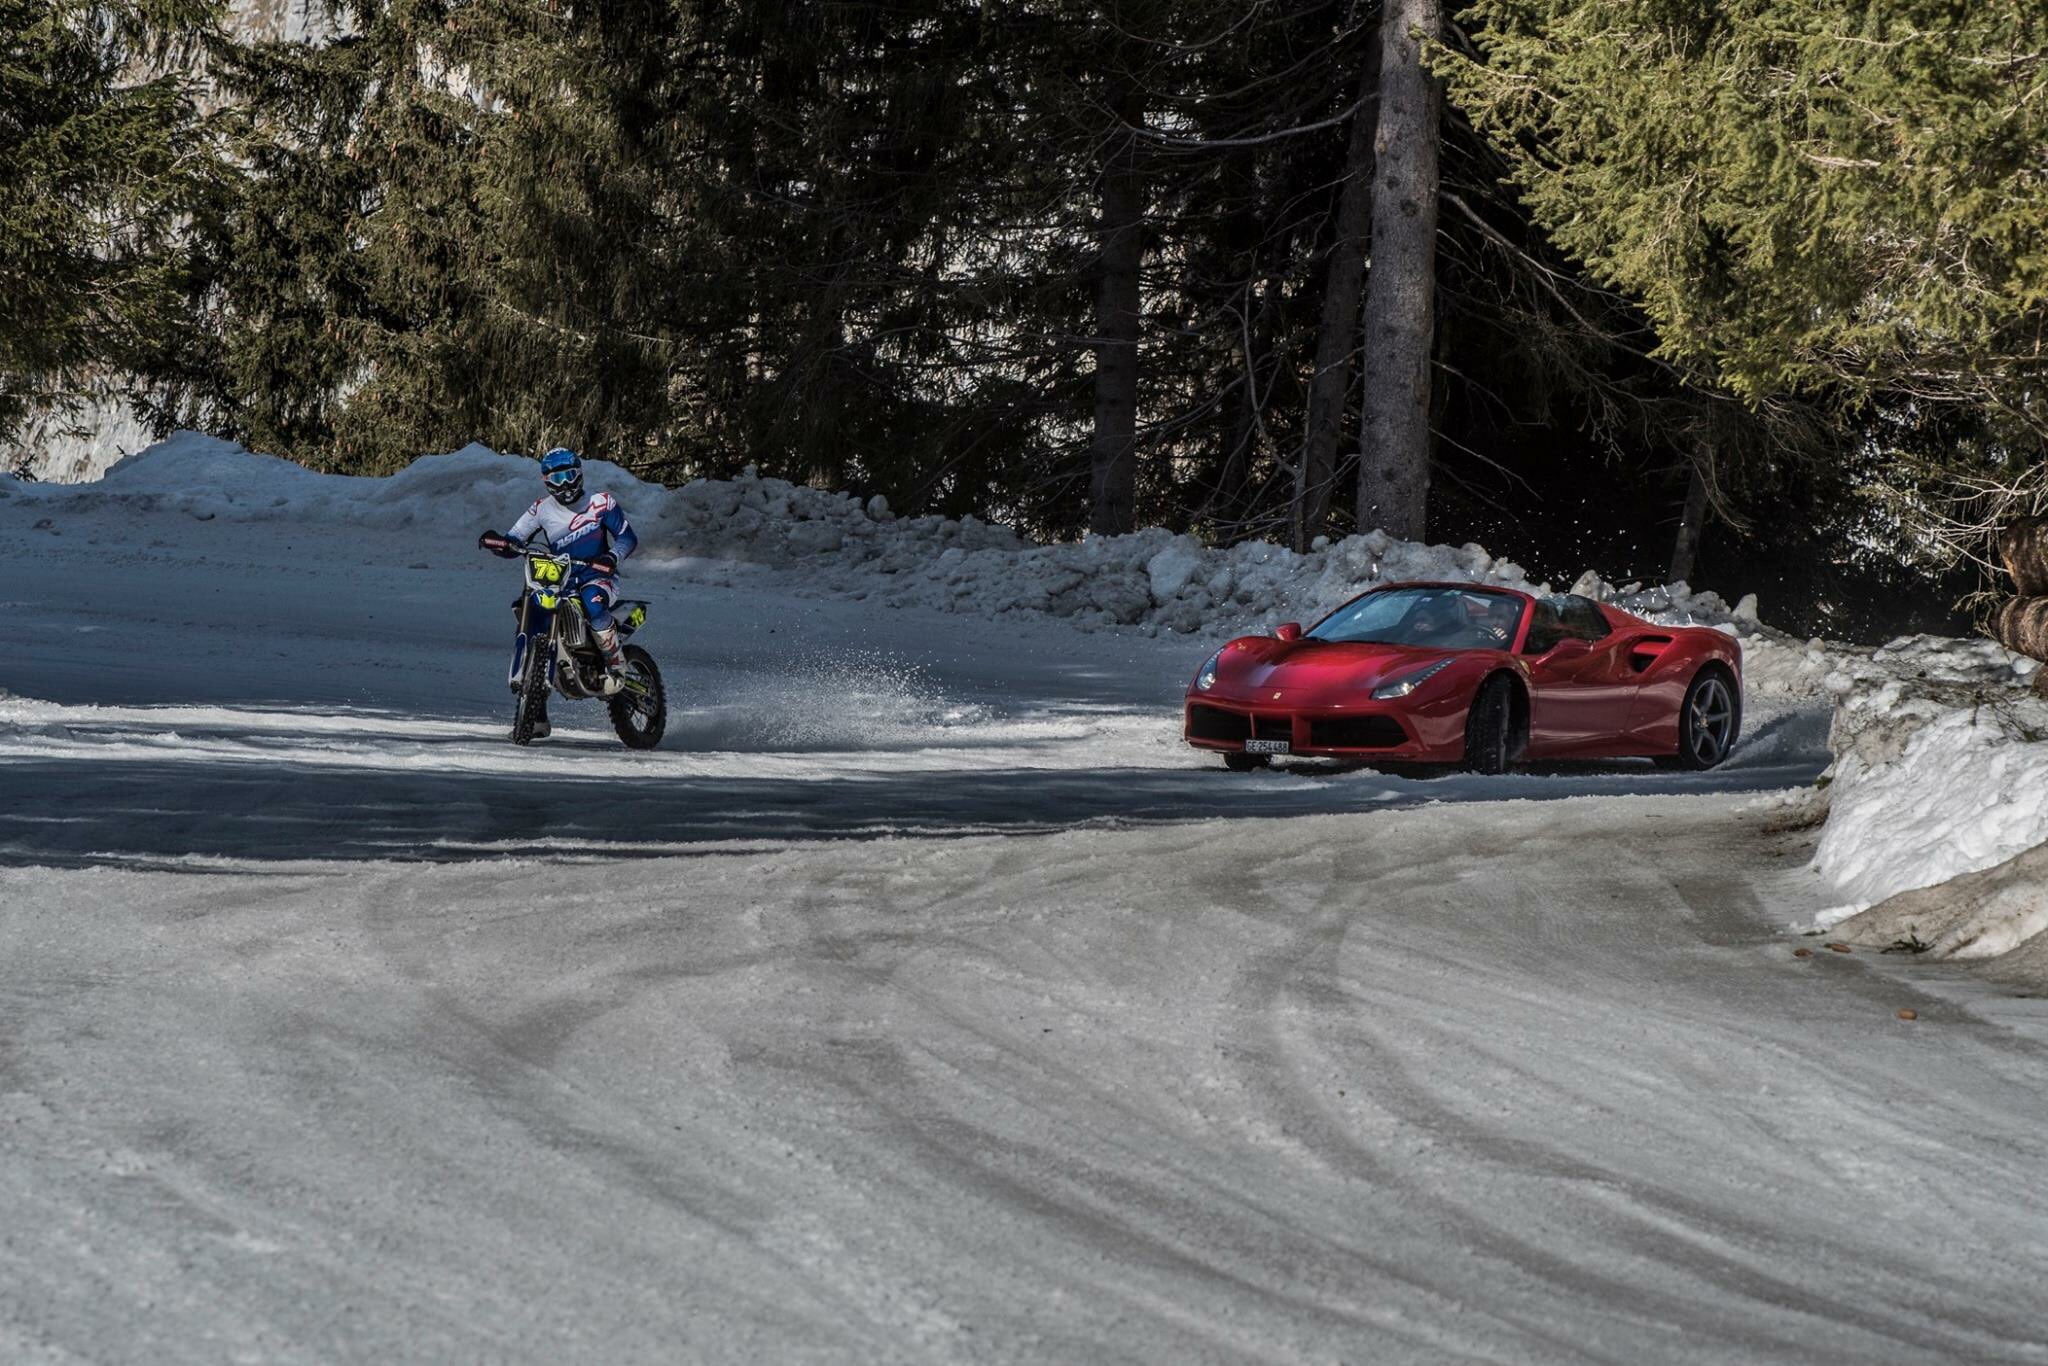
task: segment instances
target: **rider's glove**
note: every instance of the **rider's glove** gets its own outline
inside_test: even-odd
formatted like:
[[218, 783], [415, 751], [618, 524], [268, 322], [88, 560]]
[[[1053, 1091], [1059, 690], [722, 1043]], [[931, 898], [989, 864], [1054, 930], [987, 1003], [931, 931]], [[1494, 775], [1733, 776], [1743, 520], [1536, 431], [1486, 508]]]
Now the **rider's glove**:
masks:
[[477, 546], [505, 558], [515, 557], [517, 553], [506, 538], [496, 531], [486, 530], [479, 537]]
[[609, 552], [601, 552], [590, 560], [590, 567], [599, 574], [608, 576], [615, 573], [617, 568], [617, 561], [616, 556]]

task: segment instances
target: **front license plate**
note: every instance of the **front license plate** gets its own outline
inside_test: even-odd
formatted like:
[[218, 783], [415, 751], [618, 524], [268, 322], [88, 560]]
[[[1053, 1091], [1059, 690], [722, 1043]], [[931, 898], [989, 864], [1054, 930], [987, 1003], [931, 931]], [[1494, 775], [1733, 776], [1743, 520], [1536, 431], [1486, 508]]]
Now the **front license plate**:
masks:
[[1244, 744], [1244, 752], [1251, 754], [1288, 754], [1291, 750], [1291, 742], [1286, 740], [1264, 739], [1247, 739]]

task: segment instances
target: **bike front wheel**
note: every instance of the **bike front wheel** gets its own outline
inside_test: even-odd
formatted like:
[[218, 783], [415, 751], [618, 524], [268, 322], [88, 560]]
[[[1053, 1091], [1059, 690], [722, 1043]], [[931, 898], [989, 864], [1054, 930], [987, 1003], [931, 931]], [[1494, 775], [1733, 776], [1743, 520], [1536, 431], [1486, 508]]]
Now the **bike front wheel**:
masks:
[[548, 687], [548, 665], [553, 646], [551, 636], [529, 640], [515, 711], [511, 738], [514, 744], [524, 746], [531, 742], [540, 719], [544, 715]]

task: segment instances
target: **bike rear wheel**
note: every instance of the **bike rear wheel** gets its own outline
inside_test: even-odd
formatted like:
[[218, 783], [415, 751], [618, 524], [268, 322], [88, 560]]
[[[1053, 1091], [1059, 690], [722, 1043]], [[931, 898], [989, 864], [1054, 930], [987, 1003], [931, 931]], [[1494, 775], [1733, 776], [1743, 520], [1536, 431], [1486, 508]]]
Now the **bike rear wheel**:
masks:
[[629, 644], [623, 647], [625, 689], [609, 699], [607, 705], [615, 731], [624, 744], [633, 749], [652, 749], [659, 743], [665, 730], [666, 718], [665, 695], [659, 671], [651, 656], [641, 647]]

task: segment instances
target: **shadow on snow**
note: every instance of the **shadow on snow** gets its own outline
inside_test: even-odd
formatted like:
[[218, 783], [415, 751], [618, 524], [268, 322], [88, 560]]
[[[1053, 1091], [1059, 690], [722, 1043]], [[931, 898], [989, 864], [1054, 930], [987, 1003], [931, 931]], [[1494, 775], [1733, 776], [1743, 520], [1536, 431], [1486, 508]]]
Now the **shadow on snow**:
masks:
[[1493, 779], [1470, 774], [1394, 775], [1358, 766], [1301, 761], [1266, 773], [1228, 774], [1214, 758], [1189, 754], [1187, 767], [1044, 768], [999, 766], [882, 769], [841, 765], [794, 773], [700, 772], [649, 754], [642, 772], [577, 775], [569, 761], [617, 749], [570, 736], [533, 748], [526, 768], [437, 768], [432, 753], [384, 766], [179, 753], [99, 757], [90, 744], [6, 762], [7, 785], [23, 798], [0, 809], [0, 863], [79, 866], [96, 864], [174, 866], [182, 859], [457, 861], [491, 857], [673, 856], [731, 845], [915, 836], [1029, 835], [1084, 828], [1369, 811], [1433, 802], [1770, 790], [1812, 781], [1824, 759], [1789, 725], [1761, 727], [1727, 768], [1711, 774], [1668, 773], [1641, 762], [1553, 766]]

